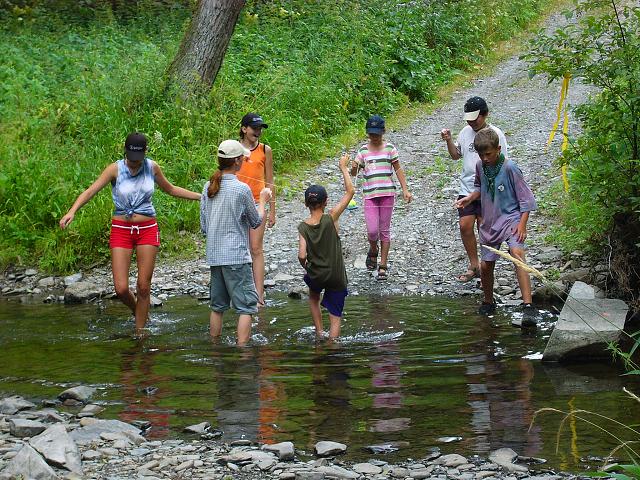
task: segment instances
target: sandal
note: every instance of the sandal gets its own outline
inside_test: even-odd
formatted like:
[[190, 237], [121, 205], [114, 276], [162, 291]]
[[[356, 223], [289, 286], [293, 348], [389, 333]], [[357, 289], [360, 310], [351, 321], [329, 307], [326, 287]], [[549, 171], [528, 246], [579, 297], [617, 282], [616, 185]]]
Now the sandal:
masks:
[[377, 265], [377, 261], [378, 251], [373, 252], [372, 249], [369, 249], [366, 259], [365, 264], [367, 269], [371, 271], [375, 269]]
[[387, 280], [388, 276], [388, 269], [386, 265], [381, 265], [378, 267], [378, 271], [377, 280]]
[[476, 278], [480, 277], [480, 268], [478, 267], [472, 268], [470, 267], [465, 273], [458, 276], [457, 280], [460, 282], [465, 283], [470, 281]]

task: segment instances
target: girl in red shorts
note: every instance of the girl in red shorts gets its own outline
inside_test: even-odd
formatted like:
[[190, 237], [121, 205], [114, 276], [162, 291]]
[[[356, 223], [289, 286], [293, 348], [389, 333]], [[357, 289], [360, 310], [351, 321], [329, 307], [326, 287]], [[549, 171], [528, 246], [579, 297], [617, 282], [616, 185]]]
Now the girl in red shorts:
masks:
[[[132, 310], [135, 316], [135, 324], [138, 331], [144, 328], [147, 320], [150, 304], [150, 287], [157, 253], [160, 243], [159, 232], [152, 200], [155, 185], [170, 195], [196, 201], [200, 201], [200, 194], [173, 185], [167, 180], [158, 164], [146, 157], [147, 140], [144, 134], [136, 132], [127, 136], [125, 143], [125, 154], [124, 158], [107, 166], [91, 186], [79, 195], [72, 206], [59, 222], [62, 229], [66, 228], [73, 220], [76, 212], [110, 182], [112, 187], [112, 195], [115, 208], [112, 220], [110, 242], [114, 288], [121, 301]], [[136, 253], [138, 273], [135, 296], [129, 288], [129, 269], [134, 249]]]

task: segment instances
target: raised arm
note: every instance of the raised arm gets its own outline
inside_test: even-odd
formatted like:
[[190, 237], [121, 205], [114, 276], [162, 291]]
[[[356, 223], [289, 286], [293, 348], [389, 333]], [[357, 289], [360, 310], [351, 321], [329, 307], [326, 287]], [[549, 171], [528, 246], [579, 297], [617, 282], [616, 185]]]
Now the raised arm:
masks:
[[339, 166], [343, 176], [343, 178], [345, 193], [335, 207], [331, 209], [330, 214], [334, 222], [337, 222], [340, 216], [347, 207], [354, 195], [355, 191], [351, 178], [349, 170], [347, 167], [350, 159], [349, 155], [345, 153], [341, 158]]
[[461, 153], [459, 149], [454, 142], [452, 138], [451, 131], [448, 129], [441, 129], [441, 137], [446, 143], [449, 154], [453, 160], [457, 160], [462, 157]]
[[87, 203], [104, 187], [113, 180], [117, 178], [117, 174], [118, 168], [116, 163], [113, 163], [106, 167], [97, 179], [84, 191], [79, 195], [67, 213], [60, 220], [59, 224], [62, 229], [66, 228], [73, 220], [76, 212]]
[[176, 186], [170, 183], [164, 175], [159, 165], [154, 162], [153, 166], [156, 184], [158, 185], [161, 190], [170, 195], [175, 197], [198, 201], [201, 199], [201, 194]]

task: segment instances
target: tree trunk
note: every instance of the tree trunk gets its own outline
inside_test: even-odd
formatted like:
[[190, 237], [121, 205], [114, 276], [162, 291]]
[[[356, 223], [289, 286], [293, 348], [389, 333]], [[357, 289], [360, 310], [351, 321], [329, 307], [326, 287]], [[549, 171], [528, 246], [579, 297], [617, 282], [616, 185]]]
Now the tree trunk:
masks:
[[225, 53], [234, 30], [240, 12], [245, 4], [245, 0], [198, 0], [196, 11], [176, 56], [169, 68], [168, 73], [170, 83], [176, 84], [188, 90], [194, 90], [200, 87], [211, 88], [223, 61]]

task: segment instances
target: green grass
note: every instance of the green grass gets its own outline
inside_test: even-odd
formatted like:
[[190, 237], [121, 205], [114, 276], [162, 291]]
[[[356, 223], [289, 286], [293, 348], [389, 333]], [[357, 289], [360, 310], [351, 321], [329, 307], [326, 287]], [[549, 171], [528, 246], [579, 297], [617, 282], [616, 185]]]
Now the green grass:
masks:
[[[373, 113], [390, 116], [412, 105], [433, 100], [442, 87], [490, 56], [498, 43], [518, 33], [541, 13], [542, 0], [462, 0], [439, 2], [320, 2], [274, 0], [270, 2], [248, 2], [237, 26], [222, 69], [212, 90], [204, 97], [188, 101], [166, 94], [164, 73], [179, 45], [190, 12], [184, 8], [154, 7], [158, 10], [115, 17], [108, 8], [88, 9], [1, 11], [0, 24], [0, 119], [0, 267], [13, 263], [36, 265], [48, 271], [67, 271], [108, 259], [107, 233], [112, 204], [107, 188], [80, 211], [69, 230], [62, 232], [56, 225], [78, 194], [109, 164], [121, 156], [124, 136], [135, 129], [149, 134], [150, 153], [173, 183], [199, 192], [215, 167], [214, 147], [223, 139], [237, 137], [239, 119], [249, 110], [259, 111], [270, 125], [263, 139], [273, 147], [276, 172], [283, 179], [282, 193], [290, 197], [302, 171], [361, 136], [365, 119]], [[154, 198], [167, 255], [192, 254], [194, 245], [190, 235], [198, 231], [198, 205], [158, 193]]]

